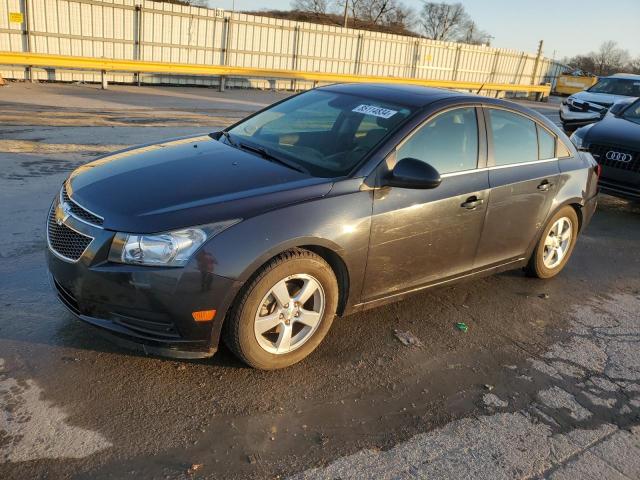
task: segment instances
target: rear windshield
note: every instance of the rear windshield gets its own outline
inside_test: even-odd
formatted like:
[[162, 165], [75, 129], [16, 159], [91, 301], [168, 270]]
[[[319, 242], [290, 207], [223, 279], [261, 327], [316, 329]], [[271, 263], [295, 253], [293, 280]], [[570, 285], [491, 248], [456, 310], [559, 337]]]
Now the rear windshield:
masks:
[[603, 78], [590, 88], [587, 91], [594, 93], [599, 93], [635, 97], [640, 97], [640, 79], [636, 80], [631, 79], [611, 78]]
[[373, 149], [413, 113], [411, 109], [401, 105], [350, 95], [323, 90], [312, 90], [283, 102], [248, 119], [228, 131], [230, 142], [236, 146], [260, 147], [274, 157], [279, 157], [291, 164], [295, 164], [315, 176], [332, 178], [346, 175]]

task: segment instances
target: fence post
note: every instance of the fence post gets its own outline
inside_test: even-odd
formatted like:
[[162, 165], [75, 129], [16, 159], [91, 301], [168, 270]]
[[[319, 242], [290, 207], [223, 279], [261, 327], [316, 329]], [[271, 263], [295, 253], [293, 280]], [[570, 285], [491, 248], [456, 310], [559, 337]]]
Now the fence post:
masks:
[[[134, 59], [139, 61], [141, 58], [141, 46], [142, 32], [141, 32], [143, 23], [142, 22], [142, 5], [136, 3], [134, 13]], [[135, 79], [137, 86], [141, 86], [140, 72], [135, 72]]]
[[522, 75], [524, 70], [524, 66], [526, 63], [525, 57], [527, 53], [523, 52], [522, 52], [519, 58], [518, 64], [515, 72], [514, 79], [514, 83], [519, 84], [517, 85], [521, 84]]
[[497, 49], [494, 55], [494, 59], [490, 75], [489, 80], [490, 83], [494, 83], [497, 71], [498, 63], [499, 65], [500, 51], [498, 50]]
[[420, 47], [420, 42], [421, 41], [417, 40], [414, 43], [414, 49], [412, 62], [410, 74], [411, 78], [416, 78], [417, 76], [417, 72], [418, 64], [420, 56], [419, 57]]
[[102, 90], [106, 90], [108, 87], [108, 82], [106, 76], [106, 72], [107, 71], [103, 70], [101, 72], [101, 86]]
[[[32, 53], [31, 37], [30, 14], [30, 4], [29, 0], [24, 0], [24, 14], [23, 23], [24, 27], [23, 31], [24, 39], [24, 44], [23, 48], [28, 53]], [[34, 82], [32, 67], [25, 67], [25, 80], [29, 80], [30, 82]]]
[[452, 80], [456, 81], [458, 77], [458, 72], [462, 46], [459, 43], [456, 48], [456, 54], [454, 62], [454, 66], [452, 74]]
[[360, 72], [361, 59], [363, 47], [363, 35], [358, 33], [356, 51], [356, 55], [354, 67], [354, 75], [358, 75]]
[[[297, 24], [294, 28], [292, 55], [292, 65], [291, 67], [293, 71], [298, 70], [298, 49], [300, 32], [300, 28]], [[290, 87], [292, 91], [297, 91], [297, 81], [293, 78], [290, 83]]]
[[[231, 17], [225, 17], [224, 19], [222, 45], [222, 65], [224, 66], [228, 65], [228, 61], [229, 49], [231, 34]], [[224, 75], [220, 77], [219, 91], [221, 92], [225, 91], [226, 77]]]

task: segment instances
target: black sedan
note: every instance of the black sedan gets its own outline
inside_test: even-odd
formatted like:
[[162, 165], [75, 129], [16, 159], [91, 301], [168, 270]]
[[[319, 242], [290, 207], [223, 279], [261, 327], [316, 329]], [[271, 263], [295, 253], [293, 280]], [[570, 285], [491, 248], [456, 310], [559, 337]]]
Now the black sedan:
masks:
[[571, 138], [578, 148], [590, 152], [603, 169], [600, 178], [600, 185], [602, 190], [607, 193], [629, 199], [640, 200], [640, 98], [630, 104], [626, 103], [616, 104], [614, 109], [600, 122], [583, 127], [575, 131]]
[[208, 357], [216, 351], [220, 337], [246, 364], [265, 369], [285, 367], [303, 359], [315, 349], [327, 333], [334, 318], [388, 302], [430, 287], [523, 266], [532, 277], [549, 278], [559, 273], [569, 259], [580, 231], [588, 224], [596, 206], [597, 166], [591, 155], [578, 151], [558, 128], [538, 113], [513, 103], [450, 91], [417, 87], [355, 84], [327, 86], [294, 96], [261, 111], [220, 132], [137, 147], [108, 155], [74, 171], [55, 197], [48, 216], [48, 266], [59, 300], [82, 320], [147, 353], [184, 358]]

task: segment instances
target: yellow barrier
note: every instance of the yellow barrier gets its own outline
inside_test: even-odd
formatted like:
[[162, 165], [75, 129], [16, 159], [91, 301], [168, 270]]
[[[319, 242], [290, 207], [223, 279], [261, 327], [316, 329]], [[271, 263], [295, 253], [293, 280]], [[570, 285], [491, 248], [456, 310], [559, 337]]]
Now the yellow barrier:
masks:
[[271, 69], [259, 69], [240, 67], [171, 63], [130, 60], [122, 60], [26, 53], [0, 52], [0, 65], [8, 65], [30, 67], [89, 70], [104, 72], [120, 72], [220, 76], [252, 78], [287, 79], [329, 83], [352, 82], [404, 84], [476, 91], [481, 88], [485, 91], [495, 91], [537, 93], [544, 98], [550, 94], [551, 85], [526, 85], [491, 83], [467, 82], [374, 76], [325, 73]]
[[585, 77], [566, 75], [562, 75], [558, 77], [555, 89], [555, 93], [570, 95], [584, 90], [590, 87], [596, 83], [599, 77]]

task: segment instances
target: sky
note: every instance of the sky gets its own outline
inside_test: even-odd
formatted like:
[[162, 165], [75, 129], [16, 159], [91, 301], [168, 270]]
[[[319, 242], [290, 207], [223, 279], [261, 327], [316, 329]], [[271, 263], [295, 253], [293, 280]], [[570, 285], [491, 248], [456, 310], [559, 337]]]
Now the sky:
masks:
[[[473, 20], [484, 30], [494, 37], [492, 41], [493, 46], [535, 53], [539, 40], [544, 40], [544, 55], [550, 58], [560, 59], [595, 50], [605, 41], [614, 40], [634, 57], [640, 56], [640, 0], [500, 0], [458, 0], [463, 4]], [[249, 0], [209, 0], [211, 7], [231, 10], [234, 3], [236, 10], [257, 10], [266, 9], [265, 3]], [[290, 10], [290, 0], [269, 0], [268, 9]], [[423, 3], [419, 0], [400, 0], [417, 11]]]

